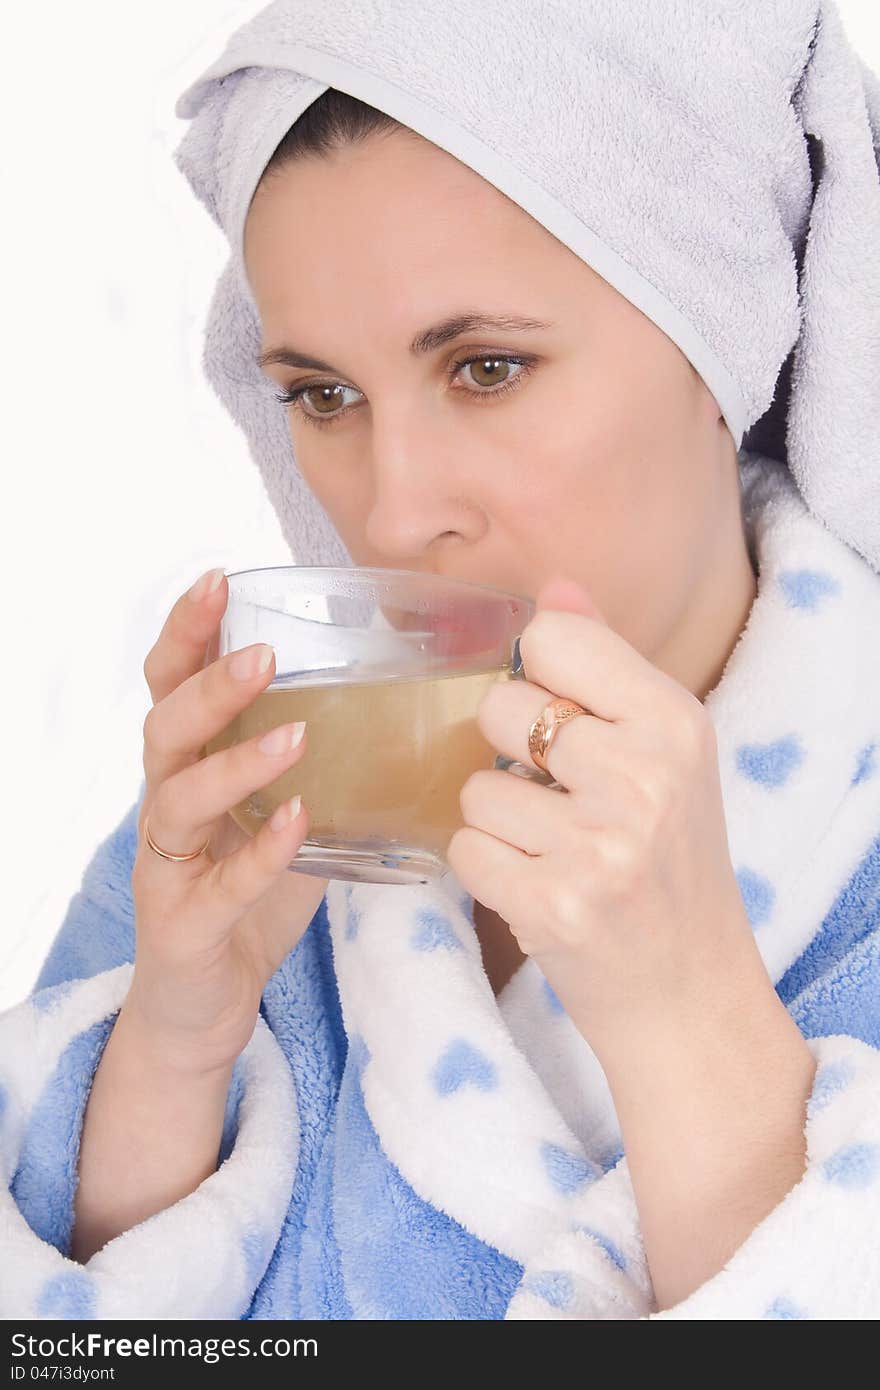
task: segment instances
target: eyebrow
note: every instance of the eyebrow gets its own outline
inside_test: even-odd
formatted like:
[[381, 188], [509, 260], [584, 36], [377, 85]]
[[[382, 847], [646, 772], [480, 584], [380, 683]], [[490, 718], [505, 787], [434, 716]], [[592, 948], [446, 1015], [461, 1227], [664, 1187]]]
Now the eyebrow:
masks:
[[[554, 323], [516, 315], [497, 316], [479, 312], [464, 312], [449, 316], [419, 332], [409, 344], [409, 352], [415, 356], [427, 355], [466, 333], [503, 332], [525, 332], [556, 327]], [[257, 365], [261, 368], [274, 364], [331, 372], [339, 370], [329, 364], [287, 345], [281, 345], [263, 351], [257, 359]]]

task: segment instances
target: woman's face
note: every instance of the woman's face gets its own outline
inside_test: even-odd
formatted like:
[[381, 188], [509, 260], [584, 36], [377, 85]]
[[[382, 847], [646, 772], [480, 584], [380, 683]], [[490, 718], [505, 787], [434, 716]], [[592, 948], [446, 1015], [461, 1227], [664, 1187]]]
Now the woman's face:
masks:
[[[308, 387], [298, 404], [286, 407], [295, 455], [307, 484], [333, 521], [355, 563], [448, 575], [533, 597], [545, 579], [560, 572], [584, 584], [615, 629], [635, 647], [695, 689], [717, 673], [679, 655], [697, 640], [696, 623], [718, 644], [719, 603], [731, 610], [731, 569], [736, 568], [740, 599], [723, 656], [742, 625], [745, 549], [735, 448], [716, 403], [682, 352], [656, 325], [504, 194], [446, 152], [409, 132], [395, 132], [322, 158], [298, 160], [263, 182], [252, 203], [245, 230], [245, 264], [262, 323], [264, 351], [287, 347], [329, 365], [326, 370], [272, 363], [263, 370], [283, 390]], [[410, 345], [431, 326], [467, 314], [542, 321], [545, 327], [471, 329], [415, 352]]]

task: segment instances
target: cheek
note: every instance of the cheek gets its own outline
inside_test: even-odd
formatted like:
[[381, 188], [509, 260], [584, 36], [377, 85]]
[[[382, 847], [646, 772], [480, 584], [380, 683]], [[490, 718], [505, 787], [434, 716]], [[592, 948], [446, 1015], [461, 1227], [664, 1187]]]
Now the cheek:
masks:
[[620, 518], [626, 514], [625, 495], [618, 467], [597, 432], [574, 419], [572, 411], [555, 423], [546, 421], [541, 431], [520, 437], [512, 449], [493, 503], [493, 512], [514, 544], [529, 555], [532, 572], [543, 574], [559, 569], [585, 582], [610, 573], [620, 544]]
[[689, 599], [699, 588], [707, 545], [706, 515], [700, 481], [683, 473], [680, 456], [657, 451], [643, 456], [629, 472], [619, 494], [602, 519], [601, 533], [596, 540], [596, 562], [607, 575], [614, 592], [605, 610], [615, 629], [637, 650], [647, 655], [659, 649]]
[[328, 445], [323, 445], [323, 463], [320, 444], [312, 461], [307, 441], [303, 446], [300, 431], [294, 439], [294, 452], [300, 472], [309, 490], [328, 515], [351, 553], [351, 542], [355, 542], [363, 529], [362, 522], [366, 500], [362, 492], [364, 485], [354, 470], [346, 470], [341, 461], [328, 458]]
[[680, 461], [620, 431], [605, 435], [589, 426], [576, 432], [569, 420], [530, 451], [521, 445], [494, 504], [495, 514], [513, 548], [527, 559], [529, 574], [542, 576], [561, 572], [586, 585], [614, 628], [639, 649], [650, 649], [665, 608], [665, 594], [677, 592], [694, 543], [688, 519], [693, 508], [682, 504], [683, 477], [676, 487], [669, 480], [682, 472]]

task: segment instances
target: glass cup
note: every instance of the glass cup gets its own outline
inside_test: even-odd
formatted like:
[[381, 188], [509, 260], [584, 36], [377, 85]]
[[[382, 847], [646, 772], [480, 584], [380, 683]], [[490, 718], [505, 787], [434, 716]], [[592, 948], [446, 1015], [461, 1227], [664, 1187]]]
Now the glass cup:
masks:
[[268, 642], [275, 650], [276, 674], [269, 686], [205, 748], [209, 754], [293, 720], [306, 720], [307, 748], [299, 763], [230, 810], [235, 822], [253, 835], [281, 802], [300, 793], [309, 818], [308, 836], [288, 866], [293, 871], [358, 882], [414, 884], [437, 880], [450, 870], [443, 856], [454, 831], [464, 824], [459, 802], [461, 788], [475, 769], [499, 768], [555, 786], [547, 774], [497, 755], [478, 727], [476, 715], [482, 697], [492, 682], [523, 677], [517, 639], [536, 611], [531, 600], [465, 581], [402, 570], [362, 567], [279, 566], [228, 574], [229, 602], [207, 650], [205, 664], [256, 642]]

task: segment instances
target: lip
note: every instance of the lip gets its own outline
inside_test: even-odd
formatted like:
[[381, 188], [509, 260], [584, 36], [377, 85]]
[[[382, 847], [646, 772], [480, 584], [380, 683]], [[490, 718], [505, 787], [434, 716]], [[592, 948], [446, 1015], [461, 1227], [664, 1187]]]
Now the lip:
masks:
[[470, 615], [460, 614], [456, 617], [444, 617], [439, 615], [433, 618], [430, 625], [434, 633], [433, 647], [436, 654], [444, 656], [473, 656], [483, 652], [495, 654], [502, 641], [506, 625], [506, 615], [493, 609], [477, 611]]

